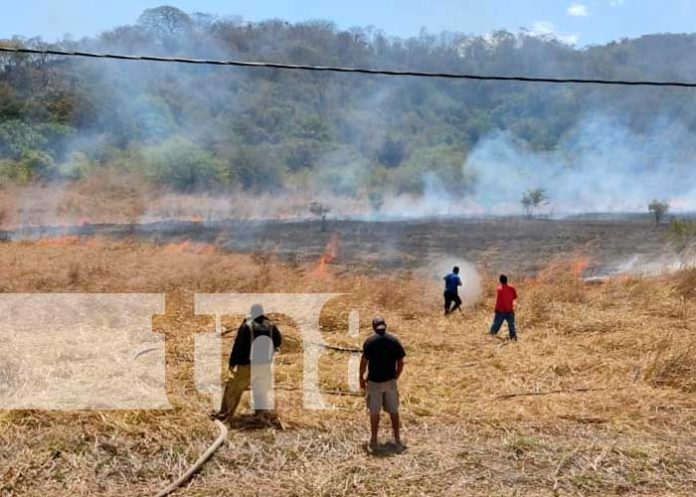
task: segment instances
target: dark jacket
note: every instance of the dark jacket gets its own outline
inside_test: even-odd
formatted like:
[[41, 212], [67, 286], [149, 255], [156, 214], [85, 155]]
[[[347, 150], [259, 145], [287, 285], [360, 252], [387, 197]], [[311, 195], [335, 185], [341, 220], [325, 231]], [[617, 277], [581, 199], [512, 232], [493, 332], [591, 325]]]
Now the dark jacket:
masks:
[[[266, 336], [271, 338], [274, 350], [277, 350], [281, 345], [282, 340], [281, 333], [272, 321], [264, 316], [259, 316], [251, 322], [250, 320], [244, 320], [238, 330], [229, 360], [229, 366], [232, 368], [238, 365], [248, 365], [251, 363], [250, 359], [252, 339], [252, 329], [254, 339], [260, 336]], [[252, 324], [251, 328], [249, 325], [250, 321]]]

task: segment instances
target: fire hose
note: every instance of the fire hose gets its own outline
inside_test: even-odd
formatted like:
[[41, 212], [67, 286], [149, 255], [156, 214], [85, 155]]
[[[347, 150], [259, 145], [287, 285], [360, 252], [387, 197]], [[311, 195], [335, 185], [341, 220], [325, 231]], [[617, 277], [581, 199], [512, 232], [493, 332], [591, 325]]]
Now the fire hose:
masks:
[[[214, 420], [219, 430], [219, 436], [198, 459], [195, 463], [191, 466], [176, 480], [164, 489], [157, 493], [155, 497], [165, 497], [169, 495], [186, 483], [201, 469], [222, 445], [226, 440], [229, 432], [225, 424], [218, 420]], [[332, 346], [311, 342], [310, 344], [331, 350], [348, 353], [361, 353], [361, 349]], [[361, 396], [360, 393], [337, 391], [325, 391], [323, 392], [332, 395], [338, 395]]]
[[224, 423], [218, 420], [214, 420], [219, 430], [219, 436], [198, 459], [193, 465], [188, 468], [186, 472], [182, 474], [179, 478], [157, 494], [156, 497], [163, 497], [167, 496], [186, 483], [187, 483], [214, 454], [222, 445], [227, 440], [228, 430]]

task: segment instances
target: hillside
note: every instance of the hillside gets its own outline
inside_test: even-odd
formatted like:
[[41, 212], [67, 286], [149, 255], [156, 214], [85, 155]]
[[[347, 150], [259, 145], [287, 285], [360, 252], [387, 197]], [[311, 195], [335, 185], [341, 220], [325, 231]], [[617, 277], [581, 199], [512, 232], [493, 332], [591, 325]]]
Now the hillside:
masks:
[[[597, 210], [643, 206], [652, 196], [667, 197], [690, 208], [696, 121], [696, 93], [673, 89], [530, 85], [306, 73], [274, 70], [184, 66], [1, 54], [0, 59], [0, 179], [3, 184], [82, 179], [106, 169], [137, 176], [150, 183], [177, 190], [305, 191], [368, 198], [378, 209], [385, 194], [425, 195], [453, 201], [468, 197], [485, 208], [495, 205], [510, 210], [526, 187], [576, 183], [578, 173], [593, 179], [568, 205]], [[326, 20], [292, 24], [277, 19], [251, 24], [237, 18], [220, 18], [163, 7], [146, 11], [137, 22], [78, 42], [67, 39], [54, 46], [67, 49], [382, 68], [486, 74], [619, 79], [696, 80], [696, 35], [657, 34], [579, 50], [554, 39], [501, 31], [484, 37], [449, 32], [399, 40], [371, 27], [342, 31]], [[38, 39], [0, 41], [5, 45], [46, 46]], [[491, 189], [508, 177], [497, 198], [490, 199]], [[613, 173], [611, 181], [599, 180], [601, 171]], [[556, 196], [566, 198], [574, 193], [565, 189]]]

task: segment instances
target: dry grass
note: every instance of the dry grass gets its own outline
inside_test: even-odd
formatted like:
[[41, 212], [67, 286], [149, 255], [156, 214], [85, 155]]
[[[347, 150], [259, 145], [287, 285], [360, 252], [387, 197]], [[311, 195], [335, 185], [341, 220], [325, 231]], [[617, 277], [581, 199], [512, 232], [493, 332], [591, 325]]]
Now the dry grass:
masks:
[[60, 184], [21, 186], [4, 186], [0, 188], [0, 229], [11, 230], [40, 226], [69, 226], [79, 224], [111, 224], [149, 223], [165, 220], [200, 221], [208, 222], [229, 219], [279, 219], [312, 217], [308, 209], [312, 201], [320, 199], [332, 206], [332, 212], [337, 212], [367, 215], [371, 212], [367, 198], [351, 199], [344, 196], [318, 195], [302, 189], [285, 191], [283, 195], [273, 194], [254, 194], [243, 191], [180, 193], [158, 187], [137, 174], [107, 168], [86, 179]]
[[[190, 485], [184, 495], [294, 495], [478, 495], [482, 496], [613, 495], [690, 496], [696, 487], [696, 400], [693, 395], [696, 370], [691, 312], [693, 271], [649, 279], [619, 279], [587, 287], [574, 274], [576, 259], [554, 262], [553, 270], [518, 283], [520, 342], [515, 345], [487, 336], [494, 285], [487, 277], [483, 301], [462, 315], [440, 316], [440, 288], [409, 274], [393, 274], [388, 277], [349, 274], [332, 265], [329, 277], [317, 277], [309, 266], [283, 265], [264, 253], [253, 256], [224, 253], [202, 244], [150, 245], [67, 238], [51, 241], [0, 244], [3, 292], [167, 292], [174, 318], [167, 331], [170, 411], [74, 412], [0, 411], [0, 495], [101, 495], [125, 497], [154, 494], [188, 466], [215, 437], [215, 428], [205, 418], [211, 399], [194, 391], [191, 378], [193, 356], [190, 333], [197, 322], [185, 311], [193, 292], [339, 292], [348, 294], [326, 306], [321, 325], [328, 343], [355, 346], [366, 336], [372, 314], [383, 314], [407, 347], [408, 359], [401, 387], [405, 438], [410, 450], [398, 456], [379, 458], [368, 455], [363, 448], [369, 428], [360, 397], [331, 396], [332, 410], [305, 411], [298, 391], [303, 360], [297, 330], [289, 319], [277, 317], [288, 341], [277, 362], [278, 401], [286, 431], [233, 426], [228, 444]], [[347, 358], [341, 353], [327, 353], [321, 361], [321, 382], [329, 390], [347, 390]], [[362, 338], [354, 339], [347, 336], [348, 311], [360, 310]], [[234, 326], [241, 316], [226, 318], [223, 324]]]

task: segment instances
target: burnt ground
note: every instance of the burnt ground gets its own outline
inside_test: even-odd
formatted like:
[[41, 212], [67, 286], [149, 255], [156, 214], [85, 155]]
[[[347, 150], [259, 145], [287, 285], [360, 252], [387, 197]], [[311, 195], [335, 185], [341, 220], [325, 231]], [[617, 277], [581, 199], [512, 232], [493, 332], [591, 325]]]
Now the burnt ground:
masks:
[[584, 276], [600, 275], [613, 272], [623, 263], [636, 256], [649, 258], [666, 252], [666, 226], [656, 227], [644, 218], [598, 219], [535, 220], [515, 218], [489, 219], [438, 219], [407, 221], [374, 222], [347, 220], [327, 222], [326, 230], [322, 233], [320, 221], [226, 221], [208, 224], [191, 222], [165, 222], [143, 225], [87, 225], [65, 228], [34, 228], [5, 233], [8, 238], [15, 239], [66, 235], [103, 236], [119, 239], [130, 237], [157, 244], [189, 241], [212, 244], [224, 250], [244, 252], [270, 252], [287, 261], [305, 263], [317, 260], [334, 234], [338, 234], [340, 250], [332, 263], [344, 270], [362, 272], [376, 270], [412, 269], [465, 260], [494, 273], [503, 271], [515, 274], [531, 274], [546, 266], [552, 258], [579, 254], [588, 257], [590, 264]]

